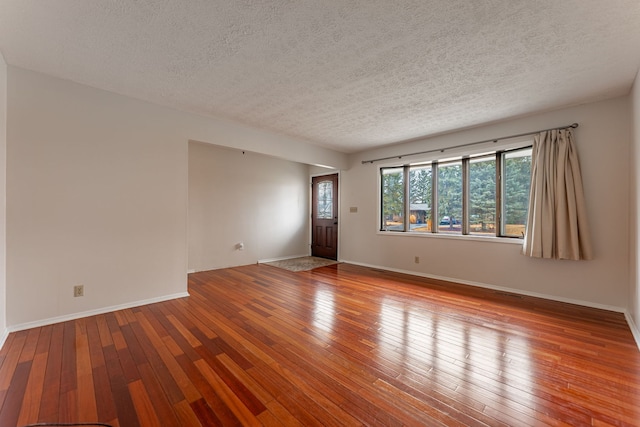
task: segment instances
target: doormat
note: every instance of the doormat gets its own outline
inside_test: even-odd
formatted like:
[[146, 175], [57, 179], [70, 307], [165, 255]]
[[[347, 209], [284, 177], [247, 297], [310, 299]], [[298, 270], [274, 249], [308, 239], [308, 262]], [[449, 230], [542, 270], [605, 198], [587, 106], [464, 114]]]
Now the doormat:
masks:
[[307, 257], [303, 257], [283, 260], [263, 263], [266, 265], [284, 269], [295, 272], [306, 271], [321, 267], [337, 264], [338, 261], [322, 258], [309, 256]]

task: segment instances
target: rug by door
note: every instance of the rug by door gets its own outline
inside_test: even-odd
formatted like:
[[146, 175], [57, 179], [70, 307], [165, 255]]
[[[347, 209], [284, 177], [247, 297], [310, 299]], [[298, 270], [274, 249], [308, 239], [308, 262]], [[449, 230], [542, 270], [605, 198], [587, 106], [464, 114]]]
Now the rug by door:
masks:
[[312, 270], [313, 269], [330, 265], [337, 264], [338, 261], [322, 258], [309, 256], [307, 257], [303, 257], [283, 260], [263, 263], [266, 265], [272, 266], [296, 272]]

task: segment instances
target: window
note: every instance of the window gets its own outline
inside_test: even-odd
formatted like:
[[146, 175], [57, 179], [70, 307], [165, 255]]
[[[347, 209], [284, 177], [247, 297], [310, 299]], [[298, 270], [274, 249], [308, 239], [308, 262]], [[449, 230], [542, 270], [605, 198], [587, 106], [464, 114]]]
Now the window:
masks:
[[462, 218], [462, 195], [463, 191], [462, 172], [462, 161], [456, 161], [437, 165], [438, 176], [437, 181], [437, 209], [439, 221], [438, 230], [441, 233], [456, 234], [461, 234], [462, 230], [461, 226]]
[[524, 237], [528, 212], [531, 171], [531, 157], [532, 151], [529, 147], [528, 149], [518, 150], [504, 154], [503, 169], [504, 169], [502, 209], [503, 213], [502, 230], [502, 235], [516, 237]]
[[430, 163], [429, 165], [412, 166], [409, 170], [410, 212], [410, 230], [416, 232], [431, 232], [432, 226], [431, 214], [432, 196], [432, 167]]
[[404, 231], [404, 168], [386, 168], [382, 170], [382, 230], [389, 230]]
[[469, 164], [469, 234], [478, 235], [495, 235], [496, 229], [496, 156], [485, 156], [477, 158], [470, 159]]
[[420, 233], [508, 237], [523, 238], [525, 230], [528, 210], [531, 166], [531, 147], [441, 160], [428, 163], [381, 168], [381, 230]]
[[323, 181], [318, 183], [317, 210], [317, 219], [333, 219], [333, 181]]

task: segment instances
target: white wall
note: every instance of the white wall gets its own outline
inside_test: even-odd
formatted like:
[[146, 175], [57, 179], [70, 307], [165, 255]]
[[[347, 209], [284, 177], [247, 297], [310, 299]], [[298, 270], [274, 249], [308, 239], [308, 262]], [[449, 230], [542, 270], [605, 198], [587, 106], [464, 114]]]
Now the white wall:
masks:
[[6, 123], [7, 101], [7, 65], [1, 53], [0, 54], [0, 348], [6, 336], [6, 251], [6, 133], [7, 127]]
[[[352, 155], [350, 169], [341, 174], [342, 197], [340, 250], [342, 260], [394, 269], [459, 281], [509, 289], [522, 293], [550, 296], [556, 299], [573, 301], [601, 307], [623, 309], [627, 307], [629, 275], [629, 190], [630, 116], [628, 98], [626, 97], [528, 117], [429, 139]], [[580, 262], [532, 259], [521, 255], [519, 245], [430, 236], [421, 238], [378, 234], [378, 165], [360, 164], [362, 160], [421, 151], [565, 125], [578, 122], [580, 126], [575, 132], [582, 169], [590, 225], [596, 260]], [[358, 213], [349, 213], [349, 207], [358, 207]], [[420, 256], [420, 264], [414, 264], [414, 256]]]
[[[309, 226], [309, 166], [263, 155], [196, 142], [190, 142], [189, 150], [189, 271], [200, 271], [254, 263], [260, 260], [297, 256], [309, 254], [308, 230]], [[244, 242], [244, 250], [238, 250], [235, 245]]]
[[[14, 329], [117, 306], [171, 297], [186, 291], [187, 254], [188, 140], [196, 140], [268, 154], [303, 163], [318, 163], [341, 167], [347, 162], [345, 155], [289, 138], [228, 122], [176, 111], [10, 66], [8, 70], [7, 181], [7, 325]], [[85, 285], [85, 297], [72, 298], [72, 287], [77, 284]]]
[[630, 203], [630, 274], [629, 306], [630, 323], [640, 347], [640, 332], [638, 328], [640, 325], [640, 276], [638, 270], [640, 263], [640, 250], [639, 246], [640, 238], [640, 218], [637, 216], [640, 211], [640, 71], [636, 78], [630, 97], [632, 116], [633, 133], [632, 154], [630, 157], [631, 168], [630, 191], [629, 195]]

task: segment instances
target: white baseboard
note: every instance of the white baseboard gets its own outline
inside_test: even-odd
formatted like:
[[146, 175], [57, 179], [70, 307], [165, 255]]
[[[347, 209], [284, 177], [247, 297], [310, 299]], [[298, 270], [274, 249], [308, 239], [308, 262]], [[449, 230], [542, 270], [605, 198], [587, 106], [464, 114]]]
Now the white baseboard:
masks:
[[568, 303], [587, 307], [622, 313], [626, 312], [626, 308], [595, 303], [587, 301], [579, 300], [540, 293], [527, 291], [506, 287], [499, 286], [454, 278], [434, 275], [418, 272], [368, 264], [346, 260], [342, 260], [342, 262], [372, 268], [390, 271], [405, 274], [456, 283], [499, 291], [545, 299], [555, 301]]
[[625, 311], [625, 317], [633, 335], [639, 350], [640, 350], [640, 330], [634, 321], [633, 317], [631, 315], [628, 311]]
[[308, 253], [306, 254], [296, 255], [280, 257], [267, 259], [258, 260], [257, 264], [272, 262], [285, 260], [298, 258], [311, 256]]
[[623, 313], [635, 340], [640, 351], [640, 330], [626, 308], [595, 303], [587, 301], [579, 300], [540, 293], [532, 292], [482, 283], [428, 274], [412, 271], [393, 268], [346, 260], [341, 260], [341, 262], [372, 268], [416, 276], [473, 286], [504, 292], [540, 298], [555, 301], [568, 303], [593, 308], [616, 312]]
[[112, 306], [60, 316], [9, 326], [7, 329], [7, 335], [10, 333], [33, 328], [45, 326], [58, 323], [101, 314], [141, 306], [190, 296], [188, 292], [179, 293], [158, 297]]
[[6, 327], [4, 331], [2, 334], [2, 336], [0, 336], [0, 350], [3, 347], [9, 335], [10, 332]]
[[[339, 260], [342, 262], [372, 268], [416, 276], [473, 286], [494, 290], [524, 295], [600, 309], [623, 313], [640, 351], [640, 330], [627, 310], [619, 307], [600, 304], [539, 293], [475, 282], [411, 271], [346, 260]], [[174, 294], [113, 306], [46, 319], [10, 326], [5, 329], [0, 337], [0, 348], [2, 348], [10, 333], [28, 329], [62, 322], [120, 310], [189, 296], [188, 291]], [[301, 257], [309, 255], [298, 255], [271, 259], [261, 260], [257, 263], [270, 262]]]
[[[306, 253], [308, 254], [303, 254], [286, 256], [274, 258], [262, 259], [257, 260], [256, 263], [257, 264], [272, 262], [298, 258], [310, 256], [310, 254]], [[242, 266], [248, 264], [242, 264], [238, 265], [232, 265], [211, 267], [207, 267], [203, 269], [189, 269], [186, 274], [189, 274], [207, 271], [211, 271]], [[253, 265], [252, 263], [248, 265]]]

